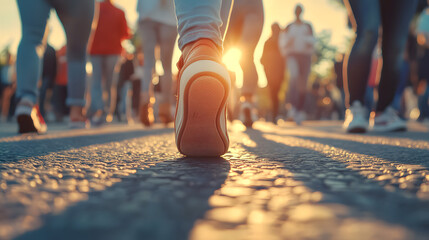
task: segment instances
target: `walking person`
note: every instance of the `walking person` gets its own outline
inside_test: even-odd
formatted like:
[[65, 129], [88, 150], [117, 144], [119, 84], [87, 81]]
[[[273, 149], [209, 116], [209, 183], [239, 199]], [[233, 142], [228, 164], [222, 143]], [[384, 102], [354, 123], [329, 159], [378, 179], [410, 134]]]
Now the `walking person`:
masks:
[[369, 125], [367, 114], [368, 109], [364, 108], [364, 100], [367, 82], [370, 71], [372, 53], [377, 43], [380, 26], [382, 29], [382, 40], [381, 44], [383, 64], [380, 79], [378, 91], [378, 101], [375, 110], [375, 116], [372, 120], [372, 128], [376, 131], [393, 131], [406, 130], [406, 123], [398, 117], [397, 113], [391, 105], [401, 76], [401, 70], [405, 46], [407, 39], [410, 22], [416, 10], [418, 0], [404, 1], [400, 0], [345, 0], [350, 19], [354, 27], [356, 34], [356, 38], [348, 57], [345, 62], [345, 84], [345, 91], [348, 99], [347, 103], [346, 118], [344, 123], [344, 127], [347, 132], [357, 133], [366, 132]]
[[175, 0], [175, 6], [178, 23], [179, 40], [178, 42], [182, 55], [178, 63], [179, 72], [178, 81], [178, 97], [175, 122], [176, 145], [181, 153], [188, 156], [219, 156], [227, 152], [229, 144], [226, 122], [226, 104], [230, 89], [230, 79], [228, 71], [222, 63], [222, 51], [224, 31], [227, 27], [231, 3], [231, 0], [213, 0], [209, 1], [191, 0]]
[[173, 79], [172, 74], [172, 59], [174, 47], [177, 36], [176, 20], [173, 1], [167, 0], [138, 0], [137, 7], [137, 11], [139, 15], [139, 21], [138, 23], [140, 36], [142, 40], [144, 60], [144, 68], [141, 88], [140, 105], [140, 120], [146, 126], [150, 126], [152, 122], [149, 112], [151, 108], [150, 103], [150, 88], [152, 85], [153, 74], [156, 60], [155, 57], [155, 47], [159, 45], [160, 51], [160, 58], [162, 65], [164, 74], [159, 77], [160, 86], [162, 95], [159, 106], [159, 117], [162, 123], [167, 124], [173, 121], [171, 110], [171, 105], [173, 101], [172, 83]]
[[254, 60], [254, 53], [262, 32], [264, 21], [264, 10], [262, 0], [235, 0], [232, 10], [228, 29], [225, 38], [225, 49], [227, 50], [233, 47], [239, 47], [241, 51], [240, 65], [243, 72], [243, 86], [241, 90], [241, 96], [240, 119], [246, 127], [252, 127], [253, 122], [257, 120], [257, 111], [254, 105], [254, 96], [258, 88], [258, 76]]
[[265, 73], [267, 78], [268, 86], [270, 90], [270, 94], [272, 105], [272, 120], [275, 124], [277, 119], [279, 108], [279, 93], [281, 85], [284, 79], [285, 67], [284, 59], [280, 53], [279, 44], [279, 35], [281, 30], [278, 23], [274, 23], [271, 27], [272, 33], [269, 39], [265, 42], [261, 62], [264, 67]]
[[69, 79], [67, 104], [71, 106], [70, 119], [70, 127], [86, 127], [86, 119], [82, 111], [85, 104], [85, 89], [86, 73], [85, 69], [86, 47], [91, 30], [91, 26], [94, 14], [94, 0], [76, 0], [72, 1], [58, 0], [17, 0], [22, 26], [22, 38], [18, 48], [17, 59], [17, 94], [18, 104], [16, 110], [16, 114], [19, 127], [19, 133], [23, 133], [36, 132], [40, 133], [46, 131], [43, 119], [35, 106], [37, 98], [37, 83], [41, 74], [40, 70], [42, 62], [41, 60], [43, 52], [39, 50], [41, 46], [45, 45], [43, 38], [44, 38], [47, 21], [49, 17], [51, 9], [55, 9], [65, 30], [68, 49], [67, 55], [68, 63], [68, 79]]
[[292, 111], [292, 116], [297, 124], [300, 125], [306, 118], [304, 110], [307, 91], [307, 83], [311, 68], [311, 59], [314, 52], [314, 48], [315, 40], [312, 27], [310, 23], [303, 20], [301, 17], [303, 10], [303, 6], [299, 4], [295, 8], [295, 20], [287, 26], [285, 30], [280, 35], [279, 43], [282, 54], [287, 60], [287, 65], [290, 76], [289, 94], [288, 93], [292, 106], [291, 113]]
[[[91, 116], [91, 123], [96, 126], [100, 125], [106, 122], [107, 118], [110, 122], [116, 103], [116, 91], [117, 79], [114, 79], [114, 74], [118, 74], [118, 69], [116, 66], [119, 60], [120, 55], [122, 51], [122, 41], [132, 36], [131, 35], [127, 23], [124, 12], [120, 9], [113, 5], [112, 0], [105, 0], [99, 4], [99, 14], [97, 26], [89, 52], [93, 70], [91, 84], [91, 103], [89, 108], [89, 112]], [[107, 99], [103, 99], [103, 92], [107, 93]]]

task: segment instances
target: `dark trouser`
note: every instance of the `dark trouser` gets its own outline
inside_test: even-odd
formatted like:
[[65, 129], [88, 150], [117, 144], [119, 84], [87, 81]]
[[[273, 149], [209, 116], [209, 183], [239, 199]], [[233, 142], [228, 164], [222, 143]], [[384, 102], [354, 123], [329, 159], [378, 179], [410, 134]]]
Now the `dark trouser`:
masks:
[[284, 75], [284, 67], [282, 66], [276, 66], [273, 63], [273, 67], [264, 67], [265, 73], [267, 78], [268, 86], [270, 90], [270, 96], [272, 104], [272, 119], [274, 122], [277, 117], [279, 108], [279, 93], [281, 85], [283, 81]]
[[138, 113], [139, 111], [140, 98], [141, 86], [141, 80], [135, 80], [133, 81], [132, 82], [132, 108], [135, 113]]
[[379, 99], [376, 107], [376, 111], [382, 111], [392, 103], [400, 77], [404, 51], [410, 22], [416, 10], [418, 0], [348, 0], [349, 4], [349, 9], [353, 14], [356, 25], [356, 38], [352, 49], [348, 57], [348, 61], [345, 61], [346, 66], [345, 89], [348, 93], [349, 99], [348, 104], [358, 101], [363, 103], [370, 70], [372, 55], [374, 49], [377, 43], [379, 27], [382, 27], [382, 37], [383, 67], [379, 87]]
[[66, 85], [55, 85], [53, 89], [53, 95], [51, 100], [52, 102], [54, 113], [56, 117], [56, 121], [61, 122], [63, 117], [63, 116], [68, 114], [69, 110], [68, 106], [66, 105], [67, 93], [68, 93]]
[[42, 84], [40, 89], [39, 98], [39, 108], [40, 112], [44, 119], [46, 117], [45, 114], [45, 102], [47, 90], [52, 88], [54, 83], [55, 79], [51, 77], [43, 77], [42, 80]]

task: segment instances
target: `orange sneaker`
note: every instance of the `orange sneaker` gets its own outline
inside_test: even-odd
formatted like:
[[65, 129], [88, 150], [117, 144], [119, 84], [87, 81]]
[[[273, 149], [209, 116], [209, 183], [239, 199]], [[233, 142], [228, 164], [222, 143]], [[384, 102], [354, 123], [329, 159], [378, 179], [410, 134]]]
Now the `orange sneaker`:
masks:
[[228, 96], [230, 89], [230, 78], [227, 70], [221, 62], [221, 49], [214, 44], [211, 40], [205, 39], [201, 39], [193, 43], [186, 45], [178, 65], [179, 71], [178, 94], [178, 98], [176, 110], [175, 124], [176, 142], [178, 149], [182, 154], [189, 156], [212, 157], [220, 156], [227, 152], [229, 145], [229, 141], [226, 124], [226, 107]]

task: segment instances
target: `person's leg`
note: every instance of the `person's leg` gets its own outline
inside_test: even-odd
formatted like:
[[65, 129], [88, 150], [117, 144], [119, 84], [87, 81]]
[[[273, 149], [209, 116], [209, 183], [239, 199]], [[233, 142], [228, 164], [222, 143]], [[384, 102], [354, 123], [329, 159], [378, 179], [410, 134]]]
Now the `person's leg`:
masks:
[[71, 121], [84, 121], [82, 110], [85, 105], [86, 72], [86, 50], [94, 14], [95, 5], [94, 0], [76, 0], [72, 1], [64, 0], [54, 0], [52, 3], [64, 27], [67, 40], [67, 57], [68, 71], [67, 104], [71, 106], [70, 113], [70, 117]]
[[175, 26], [171, 26], [163, 24], [159, 24], [159, 44], [160, 48], [161, 60], [163, 67], [164, 71], [164, 75], [159, 77], [160, 84], [161, 88], [161, 96], [158, 114], [161, 121], [165, 124], [167, 124], [173, 120], [171, 114], [171, 104], [173, 101], [172, 97], [174, 96], [172, 89], [172, 57], [175, 43], [177, 35], [177, 30]]
[[297, 61], [299, 66], [299, 71], [298, 84], [297, 82], [298, 89], [296, 89], [298, 92], [298, 100], [297, 107], [296, 105], [298, 111], [303, 111], [305, 105], [307, 92], [307, 83], [308, 79], [311, 69], [311, 56], [303, 55], [297, 57]]
[[[241, 35], [239, 40], [239, 44], [242, 54], [240, 61], [240, 65], [243, 71], [243, 80], [242, 95], [247, 101], [252, 102], [252, 98], [257, 90], [258, 86], [258, 76], [255, 65], [254, 60], [254, 52], [257, 45], [259, 41], [262, 31], [264, 20], [264, 12], [263, 8], [262, 1], [252, 1], [252, 3], [246, 3], [246, 1], [241, 1], [240, 3], [249, 5], [246, 7], [251, 9], [246, 13], [248, 13], [243, 19], [243, 23]], [[235, 7], [240, 7], [240, 5], [236, 4]]]
[[398, 84], [397, 90], [396, 90], [394, 98], [391, 105], [399, 112], [401, 112], [401, 104], [403, 93], [406, 87], [407, 87], [407, 83], [409, 79], [410, 73], [410, 66], [409, 62], [404, 60], [402, 63], [401, 67], [400, 76], [400, 80]]
[[267, 80], [269, 89], [270, 91], [270, 97], [272, 104], [272, 120], [275, 124], [276, 119], [278, 115], [279, 105], [279, 91], [281, 86], [282, 80], [282, 76], [275, 72], [279, 70], [278, 69], [264, 68], [265, 70]]
[[133, 114], [137, 114], [138, 112], [140, 102], [141, 84], [141, 80], [139, 79], [137, 80], [133, 80], [132, 83], [132, 100], [131, 106]]
[[351, 105], [353, 102], [358, 101], [363, 104], [368, 78], [370, 71], [372, 56], [373, 51], [377, 43], [380, 24], [380, 10], [379, 1], [375, 0], [344, 0], [348, 9], [350, 17], [355, 26], [356, 38], [350, 53], [344, 62], [345, 66], [344, 76], [344, 88], [349, 100], [345, 102], [347, 106]]
[[403, 1], [399, 0], [380, 0], [382, 24], [383, 26], [383, 39], [382, 43], [383, 61], [383, 67], [381, 73], [379, 88], [379, 97], [376, 109], [377, 112], [383, 112], [392, 102], [400, 79], [402, 62], [409, 29], [410, 22], [416, 10], [418, 0]]
[[156, 62], [154, 51], [155, 47], [157, 43], [157, 32], [155, 28], [156, 27], [156, 23], [152, 21], [148, 20], [143, 21], [139, 22], [139, 33], [142, 40], [142, 44], [143, 52], [144, 57], [143, 76], [141, 84], [141, 103], [145, 104], [149, 103], [149, 92], [152, 81], [153, 72], [155, 65], [155, 60]]
[[171, 26], [163, 24], [160, 24], [159, 34], [160, 38], [159, 40], [161, 59], [162, 65], [164, 70], [164, 74], [160, 80], [162, 95], [163, 95], [161, 103], [166, 103], [171, 104], [173, 95], [172, 90], [172, 59], [174, 48], [175, 43], [177, 36], [177, 30], [175, 26]]
[[220, 156], [228, 150], [229, 142], [226, 124], [226, 104], [230, 88], [230, 78], [227, 69], [221, 64], [222, 56], [222, 33], [220, 29], [222, 24], [220, 13], [222, 4], [221, 0], [204, 1], [196, 0], [175, 0], [179, 34], [179, 47], [183, 52], [178, 64], [179, 72], [178, 98], [175, 125], [176, 141], [177, 147], [180, 152], [188, 156]]
[[39, 109], [42, 116], [43, 117], [45, 118], [45, 103], [46, 93], [48, 89], [49, 80], [48, 77], [43, 77], [42, 80], [42, 84], [40, 88], [38, 101], [39, 103]]
[[231, 0], [212, 0], [208, 1], [194, 0], [175, 0], [176, 15], [178, 20], [178, 26], [179, 38], [178, 43], [180, 49], [183, 49], [185, 45], [196, 41], [200, 39], [211, 39], [217, 46], [221, 47], [222, 45], [223, 34], [221, 31], [221, 27], [228, 22], [223, 23], [221, 17], [221, 6], [224, 6], [223, 16], [227, 16], [228, 11], [227, 6], [231, 6]]
[[118, 82], [118, 68], [117, 66], [119, 58], [119, 55], [109, 55], [105, 57], [105, 66], [104, 70], [105, 82], [105, 90], [107, 93], [108, 97], [104, 107], [106, 114], [113, 114], [115, 109], [116, 103], [117, 86]]
[[32, 1], [24, 0], [17, 0], [22, 26], [22, 37], [18, 48], [17, 55], [16, 69], [17, 73], [17, 99], [25, 99], [33, 104], [35, 104], [37, 100], [37, 85], [41, 72], [41, 59], [43, 55], [43, 36], [44, 38], [46, 24], [49, 17], [51, 7], [46, 0], [36, 0]]
[[[41, 75], [41, 61], [46, 43], [44, 38], [47, 20], [48, 20], [51, 7], [49, 3], [45, 0], [37, 0], [33, 1], [17, 0], [22, 26], [22, 37], [18, 48], [17, 57], [17, 99], [18, 103], [15, 113], [17, 117], [18, 129], [18, 133], [44, 133], [47, 129], [46, 125], [36, 105], [38, 89], [37, 87], [38, 81]], [[37, 111], [37, 114], [32, 114]]]
[[289, 74], [289, 79], [288, 98], [294, 110], [295, 108], [295, 111], [297, 107], [299, 102], [299, 95], [297, 89], [298, 89], [299, 73], [299, 66], [297, 60], [294, 56], [289, 56], [287, 59], [287, 66]]
[[154, 52], [159, 36], [158, 32], [157, 27], [159, 23], [149, 20], [146, 20], [139, 22], [139, 30], [140, 36], [142, 40], [142, 45], [144, 58], [143, 75], [141, 82], [140, 104], [139, 109], [139, 113], [140, 121], [146, 126], [150, 126], [153, 121], [153, 115], [150, 106], [150, 88], [152, 85], [153, 73], [156, 61]]
[[104, 106], [103, 101], [102, 94], [103, 96], [102, 85], [102, 60], [103, 56], [99, 55], [90, 55], [90, 59], [92, 66], [92, 75], [90, 83], [90, 96], [91, 98], [89, 110], [89, 115], [91, 116], [104, 109], [103, 106]]
[[14, 116], [17, 103], [16, 98], [16, 89], [14, 88], [12, 88], [11, 93], [9, 108], [8, 116], [7, 117], [7, 121], [11, 121], [11, 120], [13, 117]]

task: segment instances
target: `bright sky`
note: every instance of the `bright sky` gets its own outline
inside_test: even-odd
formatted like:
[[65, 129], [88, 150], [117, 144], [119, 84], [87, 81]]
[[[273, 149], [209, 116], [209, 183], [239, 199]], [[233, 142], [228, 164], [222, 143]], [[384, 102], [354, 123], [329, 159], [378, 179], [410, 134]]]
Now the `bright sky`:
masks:
[[[331, 3], [327, 0], [264, 0], [265, 14], [265, 23], [261, 39], [255, 53], [255, 60], [257, 67], [260, 80], [259, 85], [266, 86], [266, 79], [262, 67], [259, 62], [262, 52], [263, 44], [270, 34], [270, 25], [274, 22], [278, 22], [283, 27], [294, 19], [294, 7], [297, 3], [301, 3], [304, 7], [303, 18], [313, 24], [314, 31], [317, 33], [323, 30], [328, 30], [332, 32], [332, 43], [343, 49], [345, 48], [345, 36], [350, 35], [346, 28], [347, 20], [347, 16], [345, 10]], [[6, 0], [0, 0], [0, 14], [1, 18], [0, 23], [0, 50], [6, 45], [11, 44], [11, 50], [15, 54], [21, 33], [21, 29], [16, 1]], [[114, 2], [124, 10], [125, 10], [128, 22], [131, 28], [135, 28], [137, 18], [136, 7], [136, 0], [117, 0]], [[52, 32], [49, 41], [55, 48], [61, 47], [65, 42], [64, 32], [54, 13], [51, 20]], [[179, 51], [176, 51], [173, 57], [175, 63], [180, 55]]]

